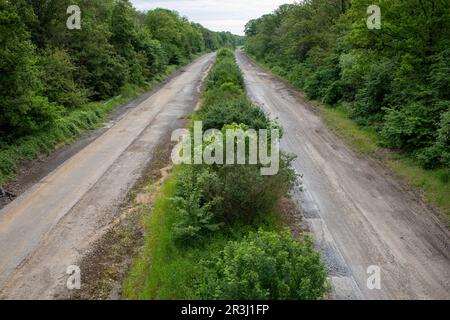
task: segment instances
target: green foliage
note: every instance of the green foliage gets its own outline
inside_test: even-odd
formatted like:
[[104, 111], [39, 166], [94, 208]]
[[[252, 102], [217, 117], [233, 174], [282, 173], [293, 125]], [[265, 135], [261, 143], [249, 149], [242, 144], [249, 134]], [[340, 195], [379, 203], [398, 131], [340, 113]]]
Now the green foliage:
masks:
[[203, 123], [204, 130], [213, 129], [221, 130], [226, 124], [230, 124], [237, 123], [246, 125], [250, 128], [257, 130], [270, 127], [270, 123], [262, 110], [252, 105], [247, 99], [245, 95], [244, 81], [240, 70], [235, 60], [233, 51], [226, 49], [221, 49], [217, 55], [217, 61], [208, 75], [206, 89], [204, 93], [204, 102], [200, 111], [199, 115]]
[[329, 92], [330, 88], [336, 81], [338, 72], [335, 67], [322, 66], [318, 68], [318, 70], [306, 79], [304, 88], [305, 92], [310, 99], [316, 99], [320, 97], [324, 96]]
[[140, 30], [140, 34], [138, 36], [139, 41], [137, 45], [138, 49], [141, 53], [145, 55], [146, 59], [146, 65], [147, 69], [146, 73], [146, 77], [150, 78], [164, 71], [168, 63], [168, 59], [166, 54], [159, 41], [151, 38], [150, 32], [145, 28]]
[[[197, 240], [208, 235], [224, 224], [228, 226], [237, 223], [251, 224], [259, 217], [272, 211], [281, 198], [287, 195], [296, 186], [297, 176], [291, 167], [294, 157], [282, 154], [278, 173], [272, 176], [261, 176], [261, 165], [218, 165], [210, 166], [202, 165], [190, 166], [182, 170], [177, 182], [177, 196], [174, 200], [180, 221], [175, 227], [174, 232], [177, 238]], [[199, 118], [203, 123], [203, 130], [215, 129], [222, 130], [225, 137], [225, 129], [270, 129], [275, 126], [260, 109], [252, 105], [243, 94], [244, 86], [242, 75], [231, 50], [225, 49], [218, 52], [217, 60], [210, 72], [204, 94], [205, 98], [202, 107], [198, 113]], [[224, 141], [224, 151], [228, 142]], [[227, 163], [225, 158], [222, 163]], [[213, 100], [210, 95], [214, 96]]]
[[199, 113], [203, 122], [203, 127], [205, 130], [212, 129], [222, 129], [225, 124], [238, 123], [244, 124], [253, 129], [263, 129], [269, 127], [269, 122], [263, 111], [244, 100], [228, 100], [223, 99], [212, 104], [205, 106]]
[[173, 232], [176, 239], [182, 242], [199, 240], [204, 236], [220, 229], [221, 225], [220, 221], [215, 215], [216, 208], [221, 205], [223, 199], [216, 195], [209, 198], [206, 194], [211, 187], [218, 179], [217, 175], [206, 168], [201, 169], [186, 165], [181, 170], [176, 182], [175, 195], [172, 199], [173, 210], [177, 213], [177, 221], [174, 226]]
[[328, 288], [326, 279], [327, 274], [318, 253], [314, 251], [312, 241], [308, 238], [304, 238], [300, 241], [294, 240], [288, 231], [277, 233], [259, 230], [258, 232], [252, 232], [242, 240], [229, 242], [223, 250], [212, 259], [204, 262], [204, 275], [198, 285], [197, 294], [202, 299], [239, 300], [262, 300], [266, 299], [309, 300], [322, 299]]
[[[31, 158], [73, 138], [83, 131], [94, 127], [104, 115], [104, 107], [94, 103], [120, 95], [119, 99], [113, 99], [113, 104], [135, 95], [141, 88], [145, 88], [175, 67], [168, 65], [185, 63], [194, 56], [206, 50], [215, 50], [220, 46], [234, 46], [242, 37], [214, 32], [166, 10], [154, 10], [144, 14], [133, 8], [129, 0], [80, 0], [76, 2], [82, 11], [81, 30], [69, 30], [66, 25], [68, 6], [74, 4], [71, 0], [18, 0], [14, 1], [0, 0], [0, 149], [3, 159], [9, 157], [0, 167], [0, 181], [13, 176], [17, 162], [24, 158]], [[204, 37], [205, 33], [213, 40], [212, 47]]]
[[110, 30], [111, 26], [110, 20], [111, 18], [112, 5], [107, 2], [103, 3], [96, 1], [86, 1], [80, 7], [83, 12], [82, 25], [82, 30], [73, 30], [67, 34], [66, 40], [70, 55], [74, 60], [74, 64], [78, 65], [76, 72], [76, 77], [89, 90], [91, 100], [96, 101], [107, 99], [120, 93], [121, 89], [129, 79], [129, 70], [127, 66], [127, 60], [118, 54], [110, 40], [112, 34]]
[[216, 173], [218, 178], [212, 181], [209, 191], [206, 195], [207, 199], [219, 196], [222, 200], [221, 206], [216, 207], [216, 216], [220, 216], [226, 222], [230, 224], [237, 222], [249, 224], [253, 223], [259, 217], [272, 211], [279, 202], [282, 197], [288, 196], [291, 191], [297, 186], [297, 176], [292, 168], [293, 157], [281, 153], [280, 166], [279, 171], [276, 175], [270, 176], [261, 176], [260, 165], [231, 165], [219, 166]]
[[428, 169], [432, 169], [441, 167], [445, 166], [450, 168], [450, 110], [442, 114], [442, 118], [438, 132], [438, 137], [435, 144], [420, 151], [417, 156], [419, 162], [424, 168]]
[[3, 179], [10, 178], [13, 176], [16, 170], [17, 166], [17, 158], [16, 153], [15, 153], [11, 150], [1, 150], [0, 153], [0, 169], [1, 177], [0, 181], [1, 183]]
[[232, 51], [228, 49], [223, 49], [218, 52], [217, 57], [217, 62], [210, 72], [208, 78], [206, 85], [206, 90], [209, 90], [213, 88], [218, 88], [225, 84], [232, 84], [242, 88], [244, 85], [244, 80], [240, 70], [234, 59], [234, 55]]
[[[124, 286], [125, 298], [187, 299], [321, 299], [328, 290], [326, 272], [318, 254], [314, 252], [310, 239], [294, 240], [288, 231], [279, 232], [280, 217], [276, 207], [282, 197], [286, 196], [297, 184], [297, 176], [292, 168], [293, 157], [282, 154], [279, 173], [273, 176], [261, 176], [261, 165], [180, 165], [175, 167], [173, 178], [166, 184], [172, 186], [168, 194], [165, 187], [163, 196], [157, 201], [155, 210], [150, 214], [144, 253], [133, 264], [132, 271]], [[271, 128], [276, 125], [269, 121], [264, 113], [250, 103], [245, 96], [243, 82], [232, 51], [221, 50], [209, 77], [201, 109], [195, 116], [204, 123], [203, 129], [225, 129]], [[259, 231], [247, 234], [262, 227], [270, 232]], [[209, 143], [205, 140], [203, 148]]]
[[377, 129], [386, 145], [413, 155], [417, 154], [424, 167], [446, 166], [446, 149], [438, 146], [438, 132], [442, 115], [449, 110], [450, 75], [450, 13], [445, 2], [438, 0], [386, 1], [378, 2], [382, 13], [381, 30], [370, 30], [366, 25], [368, 6], [374, 4], [371, 0], [334, 1], [313, 0], [290, 5], [283, 5], [273, 13], [251, 21], [246, 26], [246, 51], [303, 90], [310, 99], [319, 99], [328, 104], [342, 104], [347, 106], [350, 116], [360, 124]]
[[30, 42], [30, 36], [20, 18], [15, 11], [14, 6], [8, 1], [0, 0], [0, 75], [0, 134], [8, 138], [31, 133], [51, 125], [58, 116], [59, 109], [54, 105], [49, 103], [47, 99], [39, 94], [42, 85], [39, 79], [39, 72], [34, 55], [35, 46]]
[[42, 70], [43, 93], [47, 96], [50, 101], [68, 108], [77, 108], [87, 103], [87, 98], [88, 94], [87, 90], [81, 87], [76, 83], [74, 73], [76, 68], [71, 61], [67, 52], [58, 48], [53, 49], [49, 48], [44, 51], [39, 64]]
[[381, 135], [385, 140], [388, 146], [396, 148], [410, 148], [417, 149], [429, 145], [431, 141], [435, 140], [437, 136], [437, 131], [439, 123], [435, 123], [435, 118], [443, 111], [449, 107], [441, 104], [431, 105], [426, 105], [419, 103], [411, 103], [398, 110], [394, 109], [387, 109], [382, 130]]
[[153, 38], [159, 41], [167, 55], [169, 64], [181, 64], [192, 56], [205, 50], [213, 51], [221, 47], [229, 46], [234, 47], [240, 40], [240, 38], [229, 33], [217, 33], [206, 29], [198, 24], [188, 22], [185, 18], [180, 17], [178, 13], [164, 9], [156, 9], [148, 12], [145, 17], [144, 21]]

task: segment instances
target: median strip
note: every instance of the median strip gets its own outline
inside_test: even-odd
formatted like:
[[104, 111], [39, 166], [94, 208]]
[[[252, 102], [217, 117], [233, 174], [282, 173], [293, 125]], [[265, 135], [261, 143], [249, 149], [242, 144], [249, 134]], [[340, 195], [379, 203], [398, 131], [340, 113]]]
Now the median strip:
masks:
[[[187, 162], [175, 165], [172, 174], [164, 184], [153, 210], [149, 210], [145, 223], [145, 240], [141, 253], [134, 259], [131, 269], [123, 287], [123, 299], [323, 299], [329, 289], [325, 268], [309, 237], [302, 232], [296, 232], [295, 239], [283, 216], [282, 203], [298, 185], [298, 178], [291, 166], [294, 158], [281, 151], [279, 158], [279, 170], [273, 175], [263, 175], [260, 170], [268, 164], [250, 164], [251, 151], [247, 144], [244, 149], [244, 163], [229, 164], [229, 155], [218, 156], [217, 152], [226, 146], [227, 137], [223, 141], [215, 140], [216, 146], [211, 153], [223, 162], [193, 164]], [[226, 131], [270, 130], [275, 129], [282, 131], [279, 125], [269, 120], [265, 114], [247, 100], [242, 75], [231, 50], [223, 49], [218, 52], [217, 60], [207, 79], [200, 110], [193, 115], [193, 120], [201, 121], [203, 130], [213, 130], [226, 136]], [[177, 155], [183, 156], [190, 150], [193, 155], [202, 154], [211, 146], [212, 140], [204, 140], [200, 146], [176, 149]], [[232, 142], [239, 151], [239, 139]], [[249, 143], [249, 136], [240, 141]], [[193, 135], [194, 121], [189, 132]], [[276, 139], [273, 134], [267, 140]], [[194, 137], [188, 137], [186, 141], [191, 141]], [[268, 149], [274, 153], [273, 145]]]

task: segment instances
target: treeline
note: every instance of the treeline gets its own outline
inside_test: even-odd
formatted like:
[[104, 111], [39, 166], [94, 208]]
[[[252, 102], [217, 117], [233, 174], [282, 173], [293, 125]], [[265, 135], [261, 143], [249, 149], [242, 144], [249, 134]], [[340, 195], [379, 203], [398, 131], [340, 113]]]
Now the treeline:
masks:
[[163, 9], [152, 10], [147, 13], [138, 12], [127, 0], [80, 0], [76, 2], [81, 11], [81, 29], [69, 30], [66, 24], [69, 17], [67, 11], [73, 0], [0, 0], [0, 182], [13, 173], [18, 160], [33, 157], [38, 153], [52, 148], [67, 137], [72, 136], [101, 120], [106, 107], [93, 103], [135, 90], [134, 88], [145, 88], [171, 66], [186, 63], [194, 56], [205, 51], [212, 51], [224, 46], [232, 47], [240, 43], [243, 39], [226, 32], [213, 32], [170, 11]]
[[[227, 165], [223, 164], [203, 165], [182, 164], [176, 166], [172, 177], [167, 183], [162, 196], [157, 202], [147, 224], [147, 242], [143, 255], [136, 261], [124, 286], [125, 298], [158, 299], [321, 299], [328, 290], [327, 273], [309, 237], [293, 238], [291, 232], [284, 229], [279, 208], [280, 201], [289, 194], [297, 184], [297, 176], [291, 166], [294, 157], [281, 153], [280, 168], [277, 174], [270, 176], [261, 176], [261, 164]], [[222, 132], [223, 137], [227, 136], [224, 130], [270, 129], [276, 126], [261, 110], [250, 103], [245, 95], [244, 80], [231, 50], [225, 48], [218, 53], [217, 61], [207, 79], [200, 111], [192, 117], [197, 121], [202, 121], [204, 131], [213, 129], [218, 130], [214, 135], [205, 138], [202, 145], [193, 147], [192, 154], [197, 150], [204, 151], [213, 144], [220, 143], [225, 151], [226, 141], [215, 140], [217, 132]], [[239, 142], [235, 139], [233, 143], [236, 149]]]
[[[312, 99], [320, 99], [327, 104], [344, 108], [359, 124], [375, 129], [384, 146], [401, 150], [415, 157], [424, 168], [450, 167], [450, 14], [448, 1], [442, 0], [375, 1], [365, 0], [309, 0], [296, 4], [283, 5], [273, 13], [249, 22], [246, 27], [246, 48], [249, 53], [300, 88]], [[381, 10], [381, 29], [369, 29], [366, 23], [368, 17], [367, 8], [375, 3]]]

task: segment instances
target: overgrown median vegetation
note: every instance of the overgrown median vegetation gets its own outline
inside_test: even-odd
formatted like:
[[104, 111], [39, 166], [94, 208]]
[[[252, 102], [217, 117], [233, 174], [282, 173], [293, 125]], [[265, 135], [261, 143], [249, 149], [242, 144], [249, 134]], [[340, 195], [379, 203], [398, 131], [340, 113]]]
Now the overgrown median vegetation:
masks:
[[[295, 4], [284, 5], [274, 12], [249, 22], [246, 27], [246, 52], [303, 91], [309, 99], [322, 101], [328, 108], [322, 108], [326, 120], [337, 132], [360, 151], [374, 155], [380, 146], [391, 149], [388, 155], [383, 154], [392, 169], [415, 186], [422, 188], [430, 201], [443, 209], [450, 223], [450, 113], [450, 61], [449, 40], [450, 20], [448, 5], [445, 1], [433, 0], [390, 1], [352, 0], [331, 1], [325, 0], [313, 0]], [[378, 5], [381, 11], [381, 29], [369, 29], [366, 23], [369, 17], [367, 10], [370, 5]]]
[[204, 52], [215, 50], [223, 46], [235, 47], [243, 39], [228, 32], [213, 32], [168, 10], [158, 9], [143, 13], [134, 9], [128, 0], [80, 0], [76, 2], [81, 11], [81, 30], [69, 30], [66, 25], [68, 7], [74, 4], [71, 0], [14, 1], [0, 0], [0, 184], [13, 180], [19, 162], [52, 150], [59, 145], [72, 140], [82, 132], [97, 126], [113, 108], [150, 89], [153, 84], [172, 71]]
[[[128, 299], [322, 299], [329, 288], [326, 279], [327, 275], [318, 253], [314, 251], [311, 239], [305, 235], [295, 240], [290, 231], [283, 227], [278, 207], [280, 200], [288, 195], [297, 185], [298, 178], [291, 167], [292, 157], [282, 153], [278, 173], [270, 176], [261, 176], [261, 165], [246, 164], [242, 165], [196, 165], [186, 164], [176, 165], [170, 179], [166, 181], [160, 196], [146, 222], [145, 244], [142, 252], [134, 261], [128, 277], [123, 286], [123, 296]], [[242, 76], [231, 49], [219, 50], [217, 60], [208, 77], [200, 111], [194, 115], [195, 120], [202, 120], [204, 130], [239, 128], [270, 129], [277, 125], [269, 120], [264, 113], [247, 100]]]

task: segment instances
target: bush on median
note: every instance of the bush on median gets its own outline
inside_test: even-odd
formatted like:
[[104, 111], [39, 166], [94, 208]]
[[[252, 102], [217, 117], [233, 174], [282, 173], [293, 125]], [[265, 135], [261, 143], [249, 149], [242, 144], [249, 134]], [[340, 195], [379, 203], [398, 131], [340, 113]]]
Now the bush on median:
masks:
[[292, 299], [307, 300], [322, 299], [329, 288], [326, 280], [327, 274], [318, 253], [314, 251], [312, 242], [309, 238], [305, 237], [299, 241], [293, 239], [289, 231], [277, 233], [259, 230], [258, 232], [252, 232], [241, 241], [232, 241], [219, 253], [211, 260], [202, 262], [204, 275], [198, 284], [197, 293], [200, 299], [237, 300], [246, 299], [257, 300], [270, 299]]
[[[178, 165], [175, 172], [172, 192], [165, 197], [170, 206], [166, 209], [164, 220], [162, 216], [154, 217], [152, 226], [155, 237], [149, 250], [153, 254], [149, 259], [153, 264], [145, 291], [152, 297], [166, 297], [209, 299], [322, 299], [329, 288], [326, 279], [327, 274], [318, 254], [314, 250], [311, 240], [306, 237], [296, 241], [288, 231], [280, 231], [280, 220], [276, 207], [282, 197], [287, 196], [297, 184], [298, 180], [292, 165], [294, 158], [281, 152], [279, 172], [271, 176], [261, 176], [261, 165], [204, 165]], [[225, 129], [270, 129], [276, 126], [262, 111], [251, 104], [245, 97], [243, 84], [238, 77], [230, 78], [227, 69], [220, 66], [225, 59], [227, 65], [238, 69], [231, 50], [220, 51], [212, 76], [216, 85], [206, 90], [202, 107], [197, 116], [203, 123], [203, 129], [222, 129], [222, 135]], [[161, 230], [169, 232], [166, 237], [161, 236]], [[222, 82], [221, 72], [229, 78]], [[254, 232], [263, 226], [267, 230]]]

